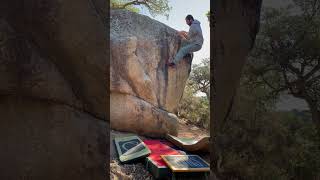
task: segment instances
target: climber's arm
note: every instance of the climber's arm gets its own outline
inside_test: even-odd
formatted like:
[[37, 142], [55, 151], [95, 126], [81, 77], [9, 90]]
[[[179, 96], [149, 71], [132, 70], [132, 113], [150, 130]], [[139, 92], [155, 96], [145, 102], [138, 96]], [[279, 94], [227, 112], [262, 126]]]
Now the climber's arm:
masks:
[[178, 34], [179, 34], [181, 38], [186, 39], [188, 39], [188, 33], [185, 31], [179, 31]]
[[189, 32], [183, 31], [179, 31], [179, 34], [182, 38], [182, 40], [188, 43], [193, 43], [189, 41], [192, 39], [190, 38], [196, 35], [197, 31], [195, 31], [195, 29], [191, 27], [190, 26]]
[[195, 29], [191, 26], [188, 33], [187, 34], [187, 40], [188, 40], [192, 39], [190, 38], [196, 35], [197, 31], [195, 31]]

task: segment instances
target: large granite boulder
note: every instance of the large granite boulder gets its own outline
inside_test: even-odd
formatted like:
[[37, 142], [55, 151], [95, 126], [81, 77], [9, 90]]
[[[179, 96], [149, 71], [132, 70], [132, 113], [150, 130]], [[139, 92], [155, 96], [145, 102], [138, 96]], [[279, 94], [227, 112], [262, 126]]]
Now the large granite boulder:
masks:
[[109, 153], [107, 131], [109, 127], [106, 112], [106, 94], [107, 44], [106, 25], [104, 17], [106, 13], [107, 2], [103, 0], [72, 0], [68, 1], [48, 0], [33, 0], [29, 1], [3, 0], [0, 3], [0, 124], [0, 157], [3, 161], [0, 166], [0, 179], [105, 179], [106, 173], [106, 160]]
[[162, 136], [167, 133], [176, 134], [177, 118], [172, 112], [175, 112], [179, 102], [183, 94], [184, 88], [190, 72], [191, 66], [191, 58], [186, 58], [179, 63], [176, 68], [168, 68], [166, 63], [170, 57], [174, 57], [182, 43], [177, 31], [161, 23], [146, 16], [135, 13], [125, 10], [111, 10], [111, 27], [110, 31], [111, 49], [110, 88], [111, 93], [110, 98], [111, 110], [110, 108], [111, 128], [123, 131], [128, 131], [151, 136]]

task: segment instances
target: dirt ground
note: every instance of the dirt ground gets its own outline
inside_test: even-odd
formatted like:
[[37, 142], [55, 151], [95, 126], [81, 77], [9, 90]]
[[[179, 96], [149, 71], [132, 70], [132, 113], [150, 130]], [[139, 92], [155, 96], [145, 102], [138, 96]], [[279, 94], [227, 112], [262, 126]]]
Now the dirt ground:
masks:
[[197, 139], [200, 138], [204, 136], [209, 136], [210, 134], [210, 132], [205, 129], [197, 127], [197, 126], [190, 124], [189, 124], [187, 120], [182, 119], [181, 118], [179, 122], [178, 137], [182, 137], [195, 138]]
[[[115, 180], [152, 180], [154, 179], [150, 173], [145, 169], [143, 163], [129, 164], [120, 164], [120, 163], [117, 159], [117, 155], [115, 149], [112, 139], [116, 136], [122, 136], [133, 135], [130, 133], [124, 133], [115, 131], [111, 131], [110, 134], [110, 143], [111, 141], [110, 148], [110, 179]], [[200, 138], [204, 136], [209, 136], [210, 134], [207, 130], [203, 129], [191, 124], [184, 120], [180, 120], [178, 130], [178, 137], [183, 137], [196, 138], [196, 139]], [[210, 158], [210, 154], [208, 153], [200, 153], [202, 154], [197, 154], [200, 156], [209, 163]], [[144, 137], [138, 136], [142, 139], [144, 139]]]

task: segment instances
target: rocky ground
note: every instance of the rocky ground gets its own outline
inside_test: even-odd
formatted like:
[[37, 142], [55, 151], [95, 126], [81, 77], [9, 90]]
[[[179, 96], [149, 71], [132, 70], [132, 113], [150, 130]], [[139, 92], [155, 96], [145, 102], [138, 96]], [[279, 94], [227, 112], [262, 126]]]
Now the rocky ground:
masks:
[[110, 160], [110, 179], [113, 180], [134, 180], [132, 179], [139, 180], [152, 180], [154, 179], [150, 173], [145, 169], [143, 164], [142, 163], [132, 164], [127, 164], [121, 165], [117, 158], [113, 158], [111, 159]]
[[[150, 173], [145, 169], [143, 164], [142, 163], [130, 164], [122, 164], [118, 161], [117, 156], [115, 149], [112, 139], [116, 136], [126, 136], [132, 134], [130, 133], [124, 133], [111, 130], [110, 135], [110, 142], [112, 142], [110, 146], [110, 178], [113, 180], [152, 180], [154, 179]], [[207, 130], [204, 129], [188, 123], [187, 121], [181, 120], [180, 119], [179, 126], [178, 137], [193, 137], [198, 138], [204, 136], [206, 136], [210, 134]], [[210, 158], [210, 153], [205, 153], [207, 154], [197, 154], [199, 155], [208, 162], [209, 162]], [[144, 137], [138, 136], [143, 139], [146, 137]]]

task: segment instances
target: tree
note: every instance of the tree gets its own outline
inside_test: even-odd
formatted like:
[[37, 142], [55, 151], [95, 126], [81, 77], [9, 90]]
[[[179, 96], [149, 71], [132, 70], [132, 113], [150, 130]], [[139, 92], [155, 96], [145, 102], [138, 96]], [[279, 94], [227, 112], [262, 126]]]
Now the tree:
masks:
[[210, 59], [208, 58], [204, 59], [203, 59], [201, 64], [198, 64], [194, 65], [192, 69], [193, 69], [190, 75], [189, 81], [189, 85], [193, 87], [193, 89], [197, 92], [199, 91], [206, 94], [207, 99], [209, 100], [210, 94]]
[[209, 101], [207, 98], [203, 97], [196, 96], [196, 92], [193, 87], [190, 86], [190, 83], [188, 83], [185, 88], [183, 96], [179, 104], [178, 110], [178, 114], [179, 118], [184, 118], [188, 120], [191, 123], [200, 127], [207, 128], [209, 128], [210, 122]]
[[309, 106], [314, 124], [320, 133], [320, 17], [320, 0], [295, 0], [294, 3], [286, 8], [276, 9], [266, 9], [262, 16], [261, 23], [263, 27], [257, 37], [256, 46], [251, 55], [250, 62], [251, 72], [260, 76], [259, 81], [266, 84], [272, 91], [275, 96], [282, 92], [286, 92], [297, 98], [305, 100]]
[[[188, 119], [192, 123], [201, 127], [209, 128], [210, 122], [209, 101], [210, 91], [210, 75], [209, 68], [210, 58], [202, 59], [202, 63], [193, 65], [191, 73], [186, 85], [183, 96], [179, 104], [178, 113], [179, 117]], [[206, 97], [201, 97], [197, 95], [198, 91], [206, 94]]]
[[139, 12], [139, 9], [136, 7], [139, 6], [146, 7], [152, 16], [161, 15], [166, 16], [168, 19], [169, 15], [169, 10], [170, 12], [171, 8], [168, 3], [168, 0], [111, 0], [110, 3], [111, 8], [116, 9], [127, 9], [135, 12]]
[[210, 98], [211, 98], [212, 105], [209, 106], [213, 113], [210, 123], [211, 141], [211, 151], [210, 166], [212, 171], [210, 179], [230, 179], [223, 174], [220, 167], [221, 162], [224, 160], [223, 152], [226, 139], [229, 139], [225, 126], [233, 123], [228, 123], [233, 106], [236, 90], [239, 84], [241, 72], [246, 60], [247, 56], [254, 44], [255, 37], [259, 29], [260, 11], [262, 0], [251, 0], [241, 1], [225, 0], [223, 1], [213, 1], [213, 9], [215, 21], [214, 23], [212, 47], [213, 47], [213, 55], [210, 67], [213, 77], [211, 78], [214, 83], [213, 86], [213, 93]]

